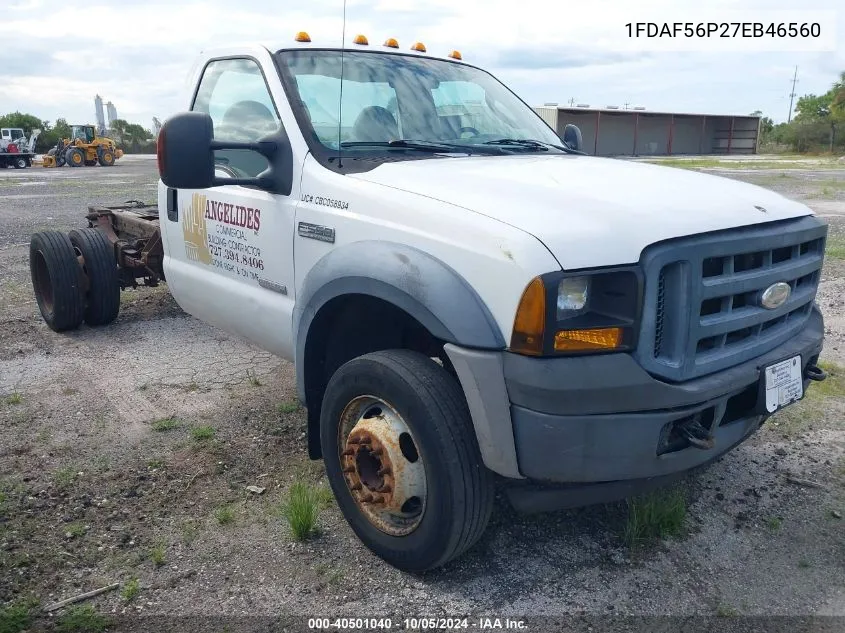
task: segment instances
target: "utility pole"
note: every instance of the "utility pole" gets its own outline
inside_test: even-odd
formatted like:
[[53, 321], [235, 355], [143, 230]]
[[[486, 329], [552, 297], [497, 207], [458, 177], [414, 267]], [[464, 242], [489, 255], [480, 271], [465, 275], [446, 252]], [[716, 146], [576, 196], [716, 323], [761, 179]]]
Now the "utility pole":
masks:
[[631, 104], [629, 102], [625, 102], [624, 105], [624, 109], [627, 110], [629, 105]]
[[793, 100], [796, 95], [795, 90], [795, 86], [797, 82], [797, 72], [798, 68], [796, 65], [792, 82], [792, 90], [790, 94], [790, 101], [788, 119], [787, 123], [790, 123], [793, 110]]
[[570, 108], [571, 107], [573, 106], [575, 102], [575, 98], [573, 97], [571, 97], [569, 101]]

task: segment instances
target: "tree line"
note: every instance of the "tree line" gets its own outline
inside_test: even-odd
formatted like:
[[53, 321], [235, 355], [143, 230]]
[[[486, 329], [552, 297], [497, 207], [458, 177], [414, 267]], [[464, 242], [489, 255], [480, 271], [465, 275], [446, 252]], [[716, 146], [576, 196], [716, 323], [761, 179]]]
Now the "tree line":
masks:
[[[47, 120], [41, 120], [35, 115], [18, 112], [13, 112], [0, 117], [0, 127], [11, 128], [22, 128], [28, 139], [33, 129], [41, 129], [41, 133], [36, 142], [36, 153], [45, 153], [56, 145], [60, 139], [69, 139], [71, 134], [71, 125], [63, 118], [59, 118], [52, 124]], [[155, 153], [154, 137], [151, 131], [138, 124], [128, 122], [121, 119], [117, 119], [111, 122], [111, 128], [106, 135], [113, 139], [119, 148], [123, 149], [127, 153]]]
[[[794, 115], [791, 122], [776, 124], [768, 117], [761, 118], [761, 144], [762, 148], [787, 148], [797, 152], [833, 152], [845, 149], [845, 87], [845, 70], [827, 92], [821, 95], [809, 94], [799, 97], [794, 110]], [[758, 110], [753, 115], [763, 114]]]

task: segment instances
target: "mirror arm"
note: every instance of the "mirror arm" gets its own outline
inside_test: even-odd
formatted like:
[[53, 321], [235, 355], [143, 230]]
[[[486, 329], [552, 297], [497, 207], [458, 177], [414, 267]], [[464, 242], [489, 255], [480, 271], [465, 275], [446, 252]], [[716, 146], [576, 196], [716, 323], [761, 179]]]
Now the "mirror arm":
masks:
[[210, 143], [210, 148], [212, 151], [217, 150], [245, 150], [254, 151], [270, 159], [278, 152], [278, 144], [274, 141], [242, 142], [233, 142], [212, 140]]

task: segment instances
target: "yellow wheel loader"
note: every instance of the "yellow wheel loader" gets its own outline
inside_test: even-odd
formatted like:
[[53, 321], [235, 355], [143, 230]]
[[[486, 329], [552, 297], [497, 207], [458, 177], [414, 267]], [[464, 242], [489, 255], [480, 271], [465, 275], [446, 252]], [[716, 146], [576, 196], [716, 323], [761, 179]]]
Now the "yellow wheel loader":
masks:
[[123, 156], [123, 151], [117, 148], [115, 142], [110, 138], [98, 136], [93, 125], [73, 125], [72, 129], [71, 138], [60, 139], [55, 148], [50, 149], [47, 154], [43, 156], [43, 167], [60, 167], [66, 164], [72, 167], [93, 166], [98, 164], [105, 167], [114, 165], [115, 160]]

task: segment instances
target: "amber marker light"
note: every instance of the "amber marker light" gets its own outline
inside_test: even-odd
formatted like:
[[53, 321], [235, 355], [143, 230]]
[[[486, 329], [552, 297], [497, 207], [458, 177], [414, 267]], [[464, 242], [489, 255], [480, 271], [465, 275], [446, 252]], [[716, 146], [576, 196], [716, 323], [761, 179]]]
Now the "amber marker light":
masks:
[[563, 330], [556, 332], [554, 340], [554, 347], [556, 351], [589, 351], [617, 349], [623, 345], [623, 329], [618, 327], [611, 328], [570, 330]]
[[516, 312], [510, 347], [511, 351], [531, 355], [542, 355], [546, 308], [545, 299], [546, 293], [544, 285], [541, 279], [537, 277], [532, 280], [524, 291]]

